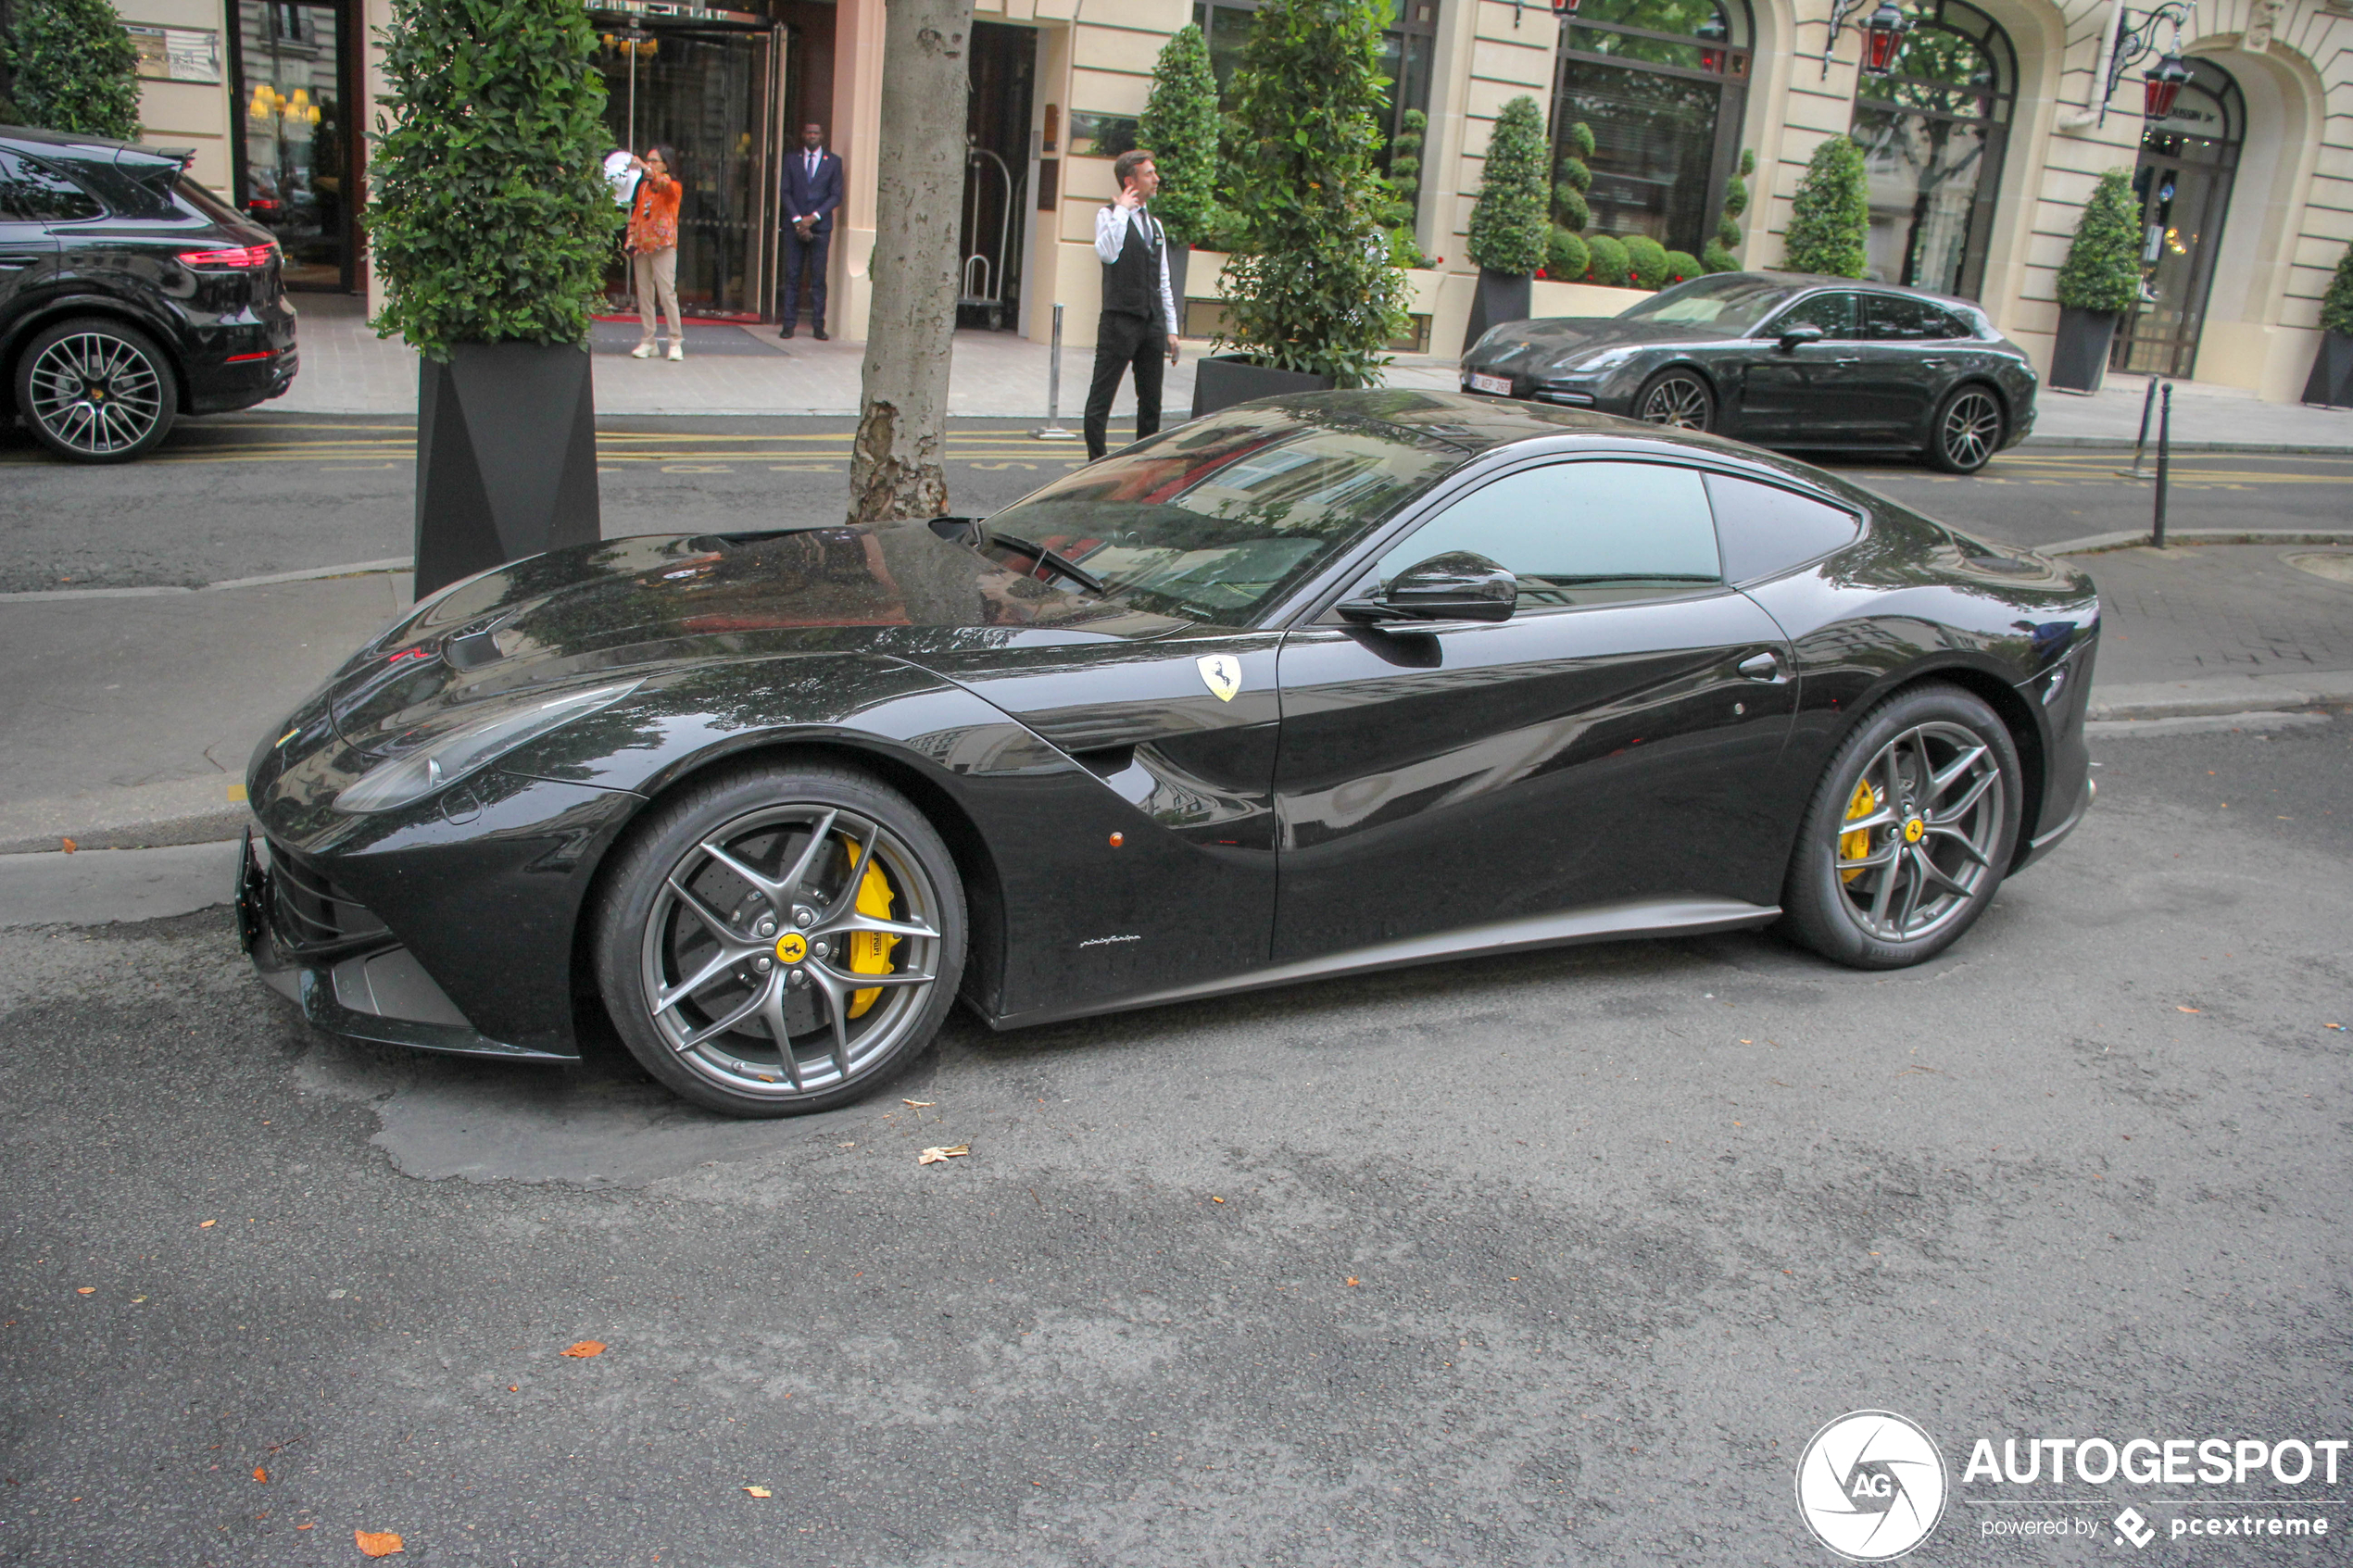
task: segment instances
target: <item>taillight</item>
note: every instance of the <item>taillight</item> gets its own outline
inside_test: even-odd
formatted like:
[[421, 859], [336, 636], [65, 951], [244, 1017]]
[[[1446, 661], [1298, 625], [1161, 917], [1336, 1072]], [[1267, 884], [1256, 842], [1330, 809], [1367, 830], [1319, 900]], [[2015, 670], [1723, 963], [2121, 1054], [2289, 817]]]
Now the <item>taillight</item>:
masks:
[[275, 258], [277, 247], [273, 242], [258, 245], [226, 249], [180, 253], [176, 259], [186, 267], [233, 270], [252, 270], [265, 267]]

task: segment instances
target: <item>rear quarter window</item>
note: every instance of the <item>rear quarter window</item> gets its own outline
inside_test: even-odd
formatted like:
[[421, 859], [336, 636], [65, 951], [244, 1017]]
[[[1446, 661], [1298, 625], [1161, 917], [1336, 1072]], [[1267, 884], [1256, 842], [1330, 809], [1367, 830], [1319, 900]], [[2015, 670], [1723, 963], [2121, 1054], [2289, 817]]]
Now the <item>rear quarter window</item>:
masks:
[[1705, 479], [1720, 544], [1725, 581], [1737, 584], [1771, 577], [1849, 544], [1858, 535], [1859, 519], [1847, 510], [1776, 485], [1710, 472]]

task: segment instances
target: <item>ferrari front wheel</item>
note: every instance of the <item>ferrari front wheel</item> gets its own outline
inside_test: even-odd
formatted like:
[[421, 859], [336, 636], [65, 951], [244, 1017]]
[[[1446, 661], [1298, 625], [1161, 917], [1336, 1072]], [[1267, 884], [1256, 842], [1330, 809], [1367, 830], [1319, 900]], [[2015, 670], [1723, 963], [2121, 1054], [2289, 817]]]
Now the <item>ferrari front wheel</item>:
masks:
[[2005, 723], [1981, 698], [1955, 686], [1933, 683], [1897, 694], [1866, 716], [1831, 759], [1806, 812], [1785, 883], [1783, 909], [1797, 939], [1828, 958], [1857, 968], [1886, 969], [1919, 963], [1948, 947], [1984, 912], [2013, 858], [2022, 807], [2021, 771], [2015, 744]]
[[919, 1053], [933, 1037], [956, 995], [965, 951], [966, 909], [952, 857], [913, 804], [867, 776], [843, 768], [795, 766], [737, 771], [689, 787], [663, 804], [624, 849], [605, 882], [595, 933], [598, 985], [623, 1041], [653, 1076], [689, 1100], [732, 1116], [774, 1117], [829, 1109], [860, 1098]]

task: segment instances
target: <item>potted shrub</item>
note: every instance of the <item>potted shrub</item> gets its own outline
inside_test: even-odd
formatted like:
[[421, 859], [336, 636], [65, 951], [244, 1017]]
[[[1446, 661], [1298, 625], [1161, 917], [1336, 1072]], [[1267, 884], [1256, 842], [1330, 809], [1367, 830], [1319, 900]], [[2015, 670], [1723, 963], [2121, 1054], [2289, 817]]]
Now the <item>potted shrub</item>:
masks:
[[1553, 281], [1574, 282], [1585, 278], [1592, 268], [1592, 254], [1588, 243], [1582, 235], [1564, 226], [1554, 225], [1548, 239], [1545, 274]]
[[1701, 275], [1707, 270], [1696, 257], [1681, 250], [1667, 250], [1666, 254], [1666, 275], [1663, 286], [1669, 286]]
[[1709, 273], [1741, 270], [1741, 263], [1735, 250], [1743, 238], [1738, 220], [1746, 208], [1750, 198], [1746, 181], [1755, 173], [1755, 160], [1754, 150], [1743, 150], [1739, 160], [1738, 172], [1727, 182], [1720, 216], [1715, 236], [1704, 246], [1699, 258], [1704, 270]]
[[2353, 245], [2349, 245], [2335, 270], [2334, 279], [2322, 302], [2319, 322], [2323, 334], [2302, 400], [2307, 403], [2335, 407], [2353, 407]]
[[1474, 344], [1491, 326], [1529, 318], [1533, 273], [1546, 263], [1552, 200], [1541, 109], [1533, 96], [1522, 95], [1506, 102], [1492, 126], [1478, 196], [1468, 228], [1468, 252], [1480, 270], [1464, 343]]
[[1373, 384], [1387, 363], [1386, 345], [1407, 331], [1408, 280], [1395, 262], [1389, 232], [1397, 220], [1397, 204], [1377, 169], [1383, 137], [1377, 118], [1386, 84], [1378, 66], [1384, 9], [1373, 0], [1265, 0], [1231, 85], [1235, 138], [1233, 198], [1245, 230], [1244, 249], [1227, 265], [1227, 327], [1219, 340], [1236, 352], [1204, 358], [1197, 367], [1193, 415], [1276, 393]]
[[420, 596], [459, 578], [529, 555], [600, 537], [587, 322], [623, 216], [602, 177], [604, 82], [593, 63], [596, 37], [578, 0], [506, 0], [495, 6], [453, 0], [397, 0], [384, 45], [390, 127], [380, 117], [366, 227], [388, 301], [374, 323], [381, 335], [399, 334], [421, 352], [414, 584]]
[[2082, 214], [2056, 285], [2061, 309], [2048, 383], [2053, 388], [2089, 394], [2101, 388], [2119, 317], [2139, 304], [2142, 278], [2140, 209], [2125, 169], [2114, 169], [2103, 173]]
[[1794, 193], [1792, 220], [1786, 236], [1784, 267], [1797, 272], [1860, 279], [1866, 268], [1869, 216], [1866, 169], [1860, 149], [1847, 136], [1832, 136], [1818, 147]]
[[1612, 236], [1599, 235], [1589, 239], [1590, 271], [1588, 281], [1599, 286], [1621, 288], [1629, 286], [1629, 263], [1626, 244]]
[[1646, 235], [1634, 235], [1627, 238], [1624, 244], [1634, 287], [1655, 292], [1664, 286], [1668, 270], [1668, 253], [1659, 242]]
[[73, 134], [132, 140], [139, 135], [140, 90], [136, 78], [137, 52], [109, 0], [44, 0], [39, 4], [14, 6], [10, 38], [0, 38], [0, 61], [10, 69], [14, 112], [26, 125]]
[[1151, 207], [1168, 235], [1167, 260], [1171, 287], [1182, 320], [1190, 250], [1220, 231], [1218, 191], [1221, 122], [1216, 86], [1202, 29], [1189, 21], [1172, 34], [1157, 58], [1148, 102], [1139, 120], [1139, 143], [1152, 152], [1162, 185]]

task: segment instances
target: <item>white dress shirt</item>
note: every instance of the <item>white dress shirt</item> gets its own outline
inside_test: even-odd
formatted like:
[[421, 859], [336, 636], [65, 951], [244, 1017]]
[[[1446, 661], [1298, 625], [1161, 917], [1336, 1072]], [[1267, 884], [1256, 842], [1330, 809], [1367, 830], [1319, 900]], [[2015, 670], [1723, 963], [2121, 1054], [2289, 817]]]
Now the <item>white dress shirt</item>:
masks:
[[1148, 245], [1157, 244], [1160, 261], [1159, 290], [1169, 336], [1179, 336], [1178, 319], [1170, 283], [1164, 231], [1142, 206], [1125, 211], [1114, 204], [1100, 208], [1096, 224], [1095, 249], [1105, 266], [1115, 265], [1123, 249], [1127, 231], [1132, 227]]

